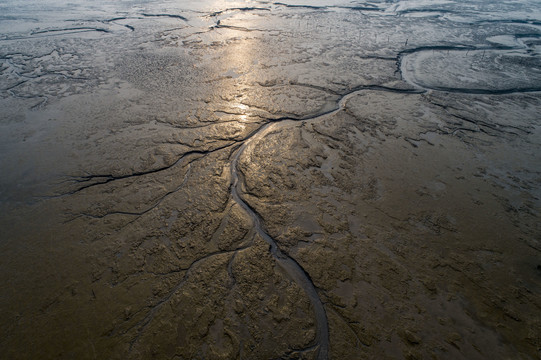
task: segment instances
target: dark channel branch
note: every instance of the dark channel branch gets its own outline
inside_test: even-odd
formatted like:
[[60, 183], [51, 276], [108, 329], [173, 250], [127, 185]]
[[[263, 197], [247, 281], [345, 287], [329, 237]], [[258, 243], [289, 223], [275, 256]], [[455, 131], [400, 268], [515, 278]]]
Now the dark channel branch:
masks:
[[[83, 184], [74, 190], [57, 196], [73, 195], [86, 189], [120, 180], [135, 178], [158, 173], [168, 170], [181, 163], [185, 160], [190, 164], [206, 156], [228, 148], [235, 148], [246, 141], [259, 132], [260, 129], [264, 127], [262, 124], [242, 139], [230, 141], [229, 143], [207, 150], [193, 150], [185, 152], [176, 160], [169, 164], [164, 166], [148, 170], [135, 172], [123, 175], [105, 174], [92, 174], [77, 176], [69, 176], [69, 181], [76, 183]], [[229, 140], [224, 138], [224, 141]]]
[[[315, 85], [300, 83], [293, 83], [291, 84], [303, 87], [312, 88], [338, 96], [335, 107], [329, 110], [321, 112], [310, 114], [304, 116], [292, 115], [286, 115], [273, 118], [267, 118], [268, 122], [277, 123], [288, 121], [309, 121], [333, 114], [343, 109], [346, 101], [351, 97], [363, 91], [378, 91], [394, 93], [409, 94], [422, 94], [427, 92], [423, 89], [405, 89], [395, 88], [379, 85], [361, 85], [353, 87], [343, 91], [339, 91]], [[272, 85], [259, 85], [267, 87], [278, 86], [288, 86], [286, 85], [278, 84]]]
[[448, 9], [436, 8], [409, 8], [407, 9], [395, 11], [396, 14], [400, 16], [408, 14], [429, 13], [435, 13], [439, 14], [439, 16], [447, 14], [457, 14], [457, 12], [453, 10]]
[[496, 24], [511, 24], [524, 25], [541, 26], [541, 21], [536, 20], [514, 19], [486, 19], [484, 20], [480, 20], [472, 23], [472, 25]]
[[111, 31], [107, 29], [98, 27], [66, 27], [68, 28], [49, 29], [32, 31], [26, 35], [14, 36], [10, 37], [0, 38], [0, 42], [1, 41], [25, 40], [30, 39], [41, 38], [51, 36], [57, 36], [87, 32], [97, 32], [107, 34], [111, 33]]
[[196, 34], [199, 34], [212, 31], [218, 29], [224, 29], [240, 31], [245, 32], [273, 32], [277, 30], [258, 29], [256, 28], [253, 29], [245, 27], [232, 25], [222, 24], [221, 20], [220, 19], [216, 21], [216, 23], [208, 28], [207, 31], [201, 32], [199, 32], [189, 35], [192, 36]]
[[232, 7], [234, 8], [229, 8], [222, 10], [216, 11], [209, 14], [207, 15], [210, 17], [215, 17], [223, 14], [229, 12], [233, 12], [238, 11], [242, 12], [259, 11], [271, 11], [271, 9], [270, 8], [256, 7]]
[[131, 31], [135, 31], [135, 27], [132, 26], [127, 24], [122, 24], [116, 22], [118, 21], [131, 19], [127, 17], [117, 17], [113, 18], [100, 21], [103, 22], [101, 23], [107, 24], [111, 23], [120, 26], [122, 26], [130, 30]]
[[294, 9], [320, 10], [337, 9], [342, 9], [354, 11], [379, 12], [385, 11], [385, 9], [369, 4], [364, 5], [366, 6], [357, 5], [359, 6], [352, 6], [330, 5], [326, 5], [318, 6], [314, 5], [294, 4], [289, 4], [281, 2], [272, 2], [273, 5]]
[[[352, 325], [353, 324], [359, 324], [356, 322], [352, 322], [346, 319], [339, 311], [340, 306], [339, 306], [335, 304], [331, 304], [331, 306], [329, 306], [330, 310], [344, 323], [355, 338], [357, 343], [357, 347], [361, 348], [361, 346], [365, 348], [371, 346], [367, 342], [360, 339]], [[333, 308], [336, 307], [337, 309]]]
[[312, 344], [309, 344], [306, 348], [300, 349], [290, 349], [289, 351], [285, 352], [284, 357], [280, 358], [283, 359], [302, 359], [306, 358], [300, 355], [315, 351], [318, 351], [319, 344], [312, 342]]
[[[497, 51], [524, 50], [520, 47], [494, 44], [487, 46], [478, 46], [458, 44], [452, 44], [448, 45], [420, 46], [403, 50], [398, 53], [396, 64], [396, 72], [400, 74], [403, 81], [404, 79], [402, 66], [404, 57], [416, 53], [430, 51], [434, 52], [453, 51], [466, 52], [467, 55], [470, 51], [483, 51], [483, 57], [486, 52]], [[424, 90], [433, 90], [442, 92], [455, 93], [469, 95], [505, 95], [519, 93], [541, 92], [541, 85], [526, 87], [511, 87], [500, 89], [474, 88], [457, 87], [435, 86], [428, 87], [413, 83], [411, 85]], [[512, 34], [517, 38], [521, 36], [520, 34]], [[524, 37], [533, 37], [529, 34], [525, 34]]]
[[216, 25], [212, 26], [211, 29], [225, 29], [241, 31], [246, 32], [262, 31], [264, 30], [255, 29], [251, 29], [244, 27], [229, 25], [227, 25], [221, 24], [221, 20], [216, 21]]
[[[228, 287], [231, 289], [236, 286], [236, 279], [233, 270], [233, 265], [238, 253], [253, 246], [255, 235], [253, 227], [241, 239], [238, 246], [232, 249], [227, 249], [215, 251], [208, 254], [193, 261], [186, 267], [182, 267], [165, 273], [143, 272], [138, 272], [132, 275], [137, 276], [144, 274], [150, 274], [158, 276], [166, 276], [179, 273], [184, 272], [182, 279], [162, 297], [155, 303], [137, 311], [136, 314], [141, 313], [144, 309], [148, 309], [148, 314], [140, 321], [124, 330], [114, 329], [110, 335], [119, 334], [125, 334], [136, 328], [136, 334], [130, 342], [130, 352], [154, 318], [161, 307], [168, 303], [171, 299], [185, 284], [193, 273], [201, 264], [218, 256], [223, 255], [231, 255], [226, 267], [231, 283]], [[229, 215], [224, 215], [221, 219], [219, 226], [214, 232], [211, 239], [214, 240], [222, 234], [227, 224]], [[232, 208], [233, 203], [230, 198], [226, 203], [223, 212], [229, 214]]]
[[272, 2], [273, 5], [282, 6], [282, 7], [291, 8], [297, 8], [313, 10], [320, 10], [328, 8], [325, 6], [305, 5], [289, 4], [281, 2]]
[[250, 244], [230, 250], [225, 250], [213, 252], [192, 262], [187, 268], [177, 269], [185, 272], [183, 277], [165, 296], [158, 300], [155, 304], [148, 306], [148, 313], [144, 318], [134, 325], [119, 333], [126, 334], [131, 330], [136, 328], [136, 335], [131, 340], [129, 346], [129, 352], [133, 351], [133, 348], [144, 332], [145, 330], [150, 324], [160, 309], [162, 307], [169, 302], [174, 295], [183, 287], [197, 267], [206, 261], [221, 255], [231, 255], [231, 259], [228, 261], [227, 270], [229, 270], [230, 263], [231, 263], [238, 252], [249, 248], [253, 245], [250, 242]]
[[[337, 96], [341, 95], [339, 92], [322, 86], [305, 83], [303, 83], [295, 81], [292, 81], [287, 84], [284, 84], [284, 86], [297, 86], [317, 90], [328, 93], [332, 95], [337, 95]], [[259, 84], [263, 87], [265, 85]]]
[[[457, 44], [455, 45], [448, 45], [426, 46], [422, 46], [418, 47], [408, 48], [399, 52], [396, 57], [396, 66], [395, 75], [397, 72], [404, 81], [402, 66], [403, 58], [408, 55], [423, 51], [451, 51], [449, 50], [457, 51], [464, 50], [469, 51], [473, 51], [477, 49], [475, 46]], [[407, 39], [405, 46], [407, 46]]]
[[85, 184], [72, 191], [58, 195], [59, 196], [73, 195], [82, 191], [99, 185], [103, 185], [115, 181], [136, 178], [165, 171], [181, 163], [193, 155], [197, 155], [192, 159], [187, 160], [187, 164], [190, 164], [200, 158], [233, 145], [232, 143], [218, 148], [207, 151], [201, 151], [197, 150], [186, 152], [171, 164], [157, 168], [123, 175], [103, 174], [94, 174], [79, 176], [71, 176], [71, 181], [77, 183]]
[[160, 14], [141, 13], [142, 16], [147, 17], [165, 17], [182, 20], [183, 21], [188, 21], [188, 19], [187, 18], [177, 14], [159, 13]]
[[135, 220], [144, 215], [148, 213], [158, 207], [165, 199], [174, 194], [180, 191], [185, 185], [188, 179], [191, 172], [191, 164], [192, 163], [188, 164], [188, 169], [185, 174], [182, 183], [172, 190], [167, 192], [154, 201], [154, 204], [141, 211], [112, 211], [104, 213], [99, 215], [86, 213], [82, 213], [76, 216], [68, 221], [72, 221], [80, 217], [87, 217], [95, 219], [102, 219], [109, 216], [116, 215], [136, 216]]
[[[280, 118], [272, 121], [277, 122], [286, 120], [303, 121], [309, 121], [318, 119], [330, 115], [334, 114], [345, 108], [347, 101], [352, 97], [364, 91], [377, 91], [393, 93], [410, 94], [422, 94], [426, 92], [426, 90], [420, 89], [405, 89], [395, 88], [379, 85], [358, 85], [360, 86], [353, 87], [345, 91], [337, 92], [340, 96], [336, 103], [337, 104], [334, 108], [327, 111], [312, 115], [295, 118], [287, 117], [289, 118]], [[334, 90], [328, 89], [329, 94]]]
[[76, 31], [74, 32], [90, 31], [94, 31], [106, 33], [110, 33], [110, 30], [102, 28], [88, 27], [70, 27], [66, 28], [54, 29], [50, 29], [35, 31], [31, 31], [31, 35], [45, 34], [50, 33], [65, 32]]

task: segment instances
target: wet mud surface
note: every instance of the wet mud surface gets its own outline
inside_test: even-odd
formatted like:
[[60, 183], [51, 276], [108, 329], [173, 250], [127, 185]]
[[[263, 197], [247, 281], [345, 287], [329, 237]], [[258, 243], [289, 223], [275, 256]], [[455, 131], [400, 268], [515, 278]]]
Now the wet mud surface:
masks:
[[173, 1], [20, 2], [11, 0], [0, 4], [0, 287], [0, 358], [18, 359], [539, 359], [541, 355], [541, 230], [539, 222], [541, 187], [541, 13], [535, 1], [506, 2], [350, 1]]

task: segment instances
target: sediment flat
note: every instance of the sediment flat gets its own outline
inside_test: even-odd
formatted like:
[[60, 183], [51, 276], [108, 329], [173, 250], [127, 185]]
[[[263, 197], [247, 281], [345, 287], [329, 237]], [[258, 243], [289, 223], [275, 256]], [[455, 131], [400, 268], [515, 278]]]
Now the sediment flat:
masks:
[[21, 2], [10, 0], [0, 5], [0, 283], [0, 359], [541, 359], [541, 215], [541, 12], [535, 1], [496, 4], [488, 1], [282, 1], [125, 1]]

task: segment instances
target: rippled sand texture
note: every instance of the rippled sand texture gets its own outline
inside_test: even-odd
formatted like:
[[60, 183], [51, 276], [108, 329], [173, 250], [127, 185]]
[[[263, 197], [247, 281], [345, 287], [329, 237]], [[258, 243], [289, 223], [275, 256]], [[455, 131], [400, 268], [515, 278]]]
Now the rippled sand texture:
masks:
[[538, 1], [382, 1], [354, 2], [335, 0], [269, 2], [261, 1], [70, 1], [7, 1], [0, 3], [0, 359], [539, 359], [541, 355], [541, 247], [540, 211], [541, 183], [541, 14]]

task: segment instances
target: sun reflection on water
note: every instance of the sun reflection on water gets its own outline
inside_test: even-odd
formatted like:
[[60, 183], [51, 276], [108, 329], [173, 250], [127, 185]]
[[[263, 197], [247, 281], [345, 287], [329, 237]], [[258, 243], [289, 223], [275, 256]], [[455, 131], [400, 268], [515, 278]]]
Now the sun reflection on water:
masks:
[[233, 109], [238, 109], [240, 114], [239, 115], [239, 120], [243, 122], [249, 121], [248, 120], [248, 118], [249, 114], [248, 112], [249, 108], [250, 107], [242, 103], [235, 103], [231, 105]]
[[[228, 27], [216, 28], [214, 31], [218, 39], [220, 44], [225, 45], [216, 49], [219, 51], [220, 64], [217, 76], [222, 79], [220, 86], [215, 89], [219, 94], [221, 98], [230, 100], [227, 106], [227, 113], [236, 114], [235, 118], [240, 122], [249, 122], [253, 115], [253, 110], [250, 106], [246, 105], [252, 102], [250, 98], [254, 92], [249, 90], [254, 86], [250, 81], [250, 73], [254, 71], [254, 67], [257, 63], [257, 37], [252, 33], [246, 33], [235, 28], [251, 28], [255, 27], [254, 20], [244, 12], [230, 11], [216, 17], [223, 25], [232, 25], [231, 29]], [[221, 11], [230, 8], [231, 10], [233, 4], [239, 5], [239, 2], [229, 1], [225, 4], [224, 1], [218, 1], [215, 5]]]

